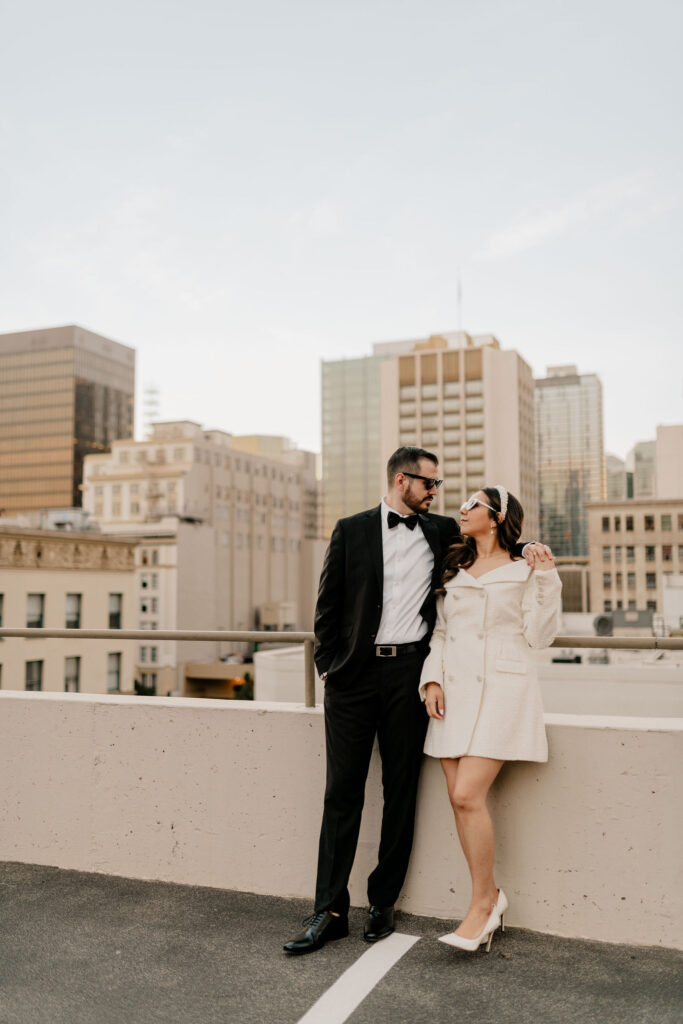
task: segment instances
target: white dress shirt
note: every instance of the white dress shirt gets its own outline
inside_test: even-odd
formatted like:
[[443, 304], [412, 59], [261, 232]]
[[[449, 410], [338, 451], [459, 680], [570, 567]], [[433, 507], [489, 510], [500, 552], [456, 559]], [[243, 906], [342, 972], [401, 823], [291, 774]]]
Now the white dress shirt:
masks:
[[384, 568], [383, 599], [382, 615], [375, 643], [381, 645], [411, 643], [419, 641], [428, 631], [427, 624], [420, 614], [420, 610], [429, 592], [434, 564], [434, 556], [425, 536], [419, 521], [413, 530], [399, 523], [391, 530], [388, 526], [388, 514], [392, 510], [383, 498], [381, 506], [383, 563]]

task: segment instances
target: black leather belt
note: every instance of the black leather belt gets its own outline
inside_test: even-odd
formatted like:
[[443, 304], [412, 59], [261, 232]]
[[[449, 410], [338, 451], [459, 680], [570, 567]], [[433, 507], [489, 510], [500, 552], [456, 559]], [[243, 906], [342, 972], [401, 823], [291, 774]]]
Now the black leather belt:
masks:
[[425, 647], [423, 642], [411, 643], [393, 645], [376, 645], [375, 650], [376, 657], [395, 657], [423, 651]]

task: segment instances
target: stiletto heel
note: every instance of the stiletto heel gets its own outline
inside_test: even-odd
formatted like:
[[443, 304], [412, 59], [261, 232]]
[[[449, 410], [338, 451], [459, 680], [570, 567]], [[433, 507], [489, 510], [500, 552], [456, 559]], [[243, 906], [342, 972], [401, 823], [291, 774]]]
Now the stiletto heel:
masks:
[[501, 931], [505, 932], [504, 921], [504, 913], [507, 911], [509, 904], [508, 900], [503, 890], [499, 888], [498, 893], [498, 897], [495, 908], [500, 916]]
[[454, 933], [450, 933], [438, 938], [440, 942], [465, 951], [472, 952], [476, 951], [482, 943], [486, 941], [486, 953], [490, 952], [491, 945], [493, 934], [500, 924], [500, 916], [496, 906], [494, 906], [482, 932], [478, 937], [471, 939], [465, 938]]

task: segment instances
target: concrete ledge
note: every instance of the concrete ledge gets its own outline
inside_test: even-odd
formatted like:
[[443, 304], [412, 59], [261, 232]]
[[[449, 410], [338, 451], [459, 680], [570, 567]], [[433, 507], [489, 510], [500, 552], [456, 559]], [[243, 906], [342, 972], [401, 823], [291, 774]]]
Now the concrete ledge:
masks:
[[[0, 696], [0, 859], [283, 896], [312, 897], [324, 777], [322, 710], [290, 705], [165, 698], [136, 698], [1, 691]], [[505, 766], [491, 799], [498, 843], [497, 874], [511, 901], [509, 923], [559, 935], [683, 948], [678, 921], [681, 917], [679, 789], [683, 720], [547, 716], [551, 758], [547, 765], [512, 763]], [[469, 878], [457, 841], [439, 764], [427, 758], [422, 779], [414, 855], [401, 906], [410, 913], [451, 919], [460, 916], [469, 899]], [[358, 905], [365, 903], [365, 879], [375, 863], [381, 810], [379, 761], [372, 759], [363, 827], [352, 879], [352, 900]]]

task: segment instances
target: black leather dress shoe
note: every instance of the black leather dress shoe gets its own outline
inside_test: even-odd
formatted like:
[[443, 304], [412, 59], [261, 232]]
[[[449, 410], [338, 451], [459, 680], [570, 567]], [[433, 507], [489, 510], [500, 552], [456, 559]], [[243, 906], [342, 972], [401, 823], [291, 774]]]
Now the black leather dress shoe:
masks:
[[284, 950], [291, 954], [303, 954], [320, 949], [326, 942], [348, 936], [348, 917], [336, 916], [328, 911], [322, 911], [311, 915], [302, 922], [304, 928], [291, 940], [284, 945]]
[[393, 906], [387, 907], [380, 907], [372, 905], [369, 910], [364, 927], [364, 937], [367, 942], [375, 942], [387, 937], [394, 932], [395, 928], [394, 923], [394, 910]]

